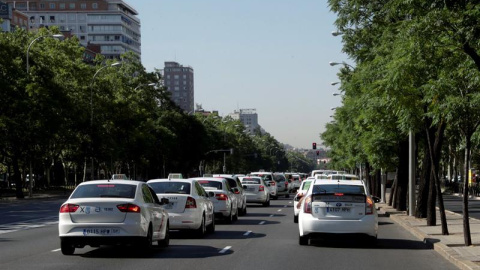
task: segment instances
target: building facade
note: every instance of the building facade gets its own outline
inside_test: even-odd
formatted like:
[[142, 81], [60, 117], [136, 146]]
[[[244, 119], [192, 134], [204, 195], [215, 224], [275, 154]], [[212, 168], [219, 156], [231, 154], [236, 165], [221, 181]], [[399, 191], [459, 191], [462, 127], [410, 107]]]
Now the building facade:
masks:
[[13, 9], [11, 5], [5, 2], [0, 1], [0, 17], [3, 21], [0, 25], [0, 31], [5, 32], [9, 32], [14, 31], [16, 27], [18, 27], [24, 29], [28, 29], [28, 19], [27, 15], [19, 11]]
[[163, 82], [164, 80], [164, 85], [171, 94], [172, 100], [181, 108], [187, 113], [194, 112], [194, 72], [192, 67], [188, 66], [183, 66], [176, 62], [165, 62]]
[[141, 44], [140, 21], [137, 17], [138, 13], [135, 9], [122, 0], [58, 0], [54, 1], [42, 0], [31, 0], [27, 1], [6, 1], [16, 10], [20, 11], [28, 16], [28, 29], [33, 30], [43, 27], [59, 26], [60, 31], [68, 31], [77, 36], [81, 44], [86, 47], [91, 44], [100, 46], [101, 54], [109, 58], [119, 58], [121, 54], [131, 51], [140, 57], [141, 53]]
[[248, 133], [253, 134], [256, 129], [261, 128], [259, 124], [258, 123], [258, 114], [256, 113], [256, 109], [241, 109], [239, 110], [235, 110], [233, 114], [231, 112], [230, 117], [235, 120], [239, 120], [244, 124], [245, 128], [245, 129]]

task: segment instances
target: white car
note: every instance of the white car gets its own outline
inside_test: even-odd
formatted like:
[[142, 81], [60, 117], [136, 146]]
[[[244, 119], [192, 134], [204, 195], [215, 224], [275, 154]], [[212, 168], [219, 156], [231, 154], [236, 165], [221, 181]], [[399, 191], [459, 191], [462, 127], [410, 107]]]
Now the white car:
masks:
[[158, 245], [164, 247], [169, 246], [169, 217], [167, 211], [162, 207], [169, 202], [164, 198], [161, 202], [150, 187], [145, 182], [118, 180], [97, 180], [80, 183], [68, 199], [61, 207], [59, 213], [59, 234], [61, 246], [61, 250], [64, 255], [70, 255], [74, 253], [76, 248], [82, 248], [86, 245], [97, 247], [101, 245], [134, 244], [146, 249], [150, 248], [153, 241], [158, 241]]
[[364, 181], [358, 180], [315, 180], [311, 185], [301, 205], [298, 221], [299, 231], [299, 245], [308, 245], [310, 239], [320, 235], [324, 236], [344, 234], [355, 234], [368, 236], [369, 242], [375, 243], [377, 238], [378, 224], [378, 219], [376, 211], [375, 204], [379, 199], [370, 195]]
[[233, 175], [227, 175], [221, 174], [215, 175], [214, 173], [213, 177], [224, 178], [228, 181], [228, 183], [232, 189], [233, 192], [237, 198], [237, 204], [239, 216], [243, 216], [247, 214], [247, 206], [246, 195], [244, 190], [238, 177]]
[[331, 180], [360, 180], [360, 179], [357, 175], [351, 174], [330, 174], [332, 175], [328, 175], [328, 179]]
[[260, 203], [264, 206], [270, 206], [270, 196], [268, 188], [268, 184], [263, 181], [261, 177], [249, 176], [244, 177], [239, 177], [245, 191], [248, 204], [249, 203]]
[[301, 178], [299, 174], [293, 174], [289, 180], [289, 183], [288, 188], [289, 192], [295, 192], [300, 188], [301, 182]]
[[209, 195], [210, 200], [213, 202], [214, 210], [215, 217], [223, 218], [227, 223], [231, 223], [239, 218], [238, 217], [237, 198], [234, 194], [226, 179], [222, 178], [206, 177], [201, 177], [197, 178], [191, 178], [198, 181]]
[[155, 192], [159, 199], [166, 198], [170, 202], [163, 207], [168, 211], [170, 222], [170, 229], [181, 230], [193, 230], [198, 238], [204, 237], [206, 233], [213, 233], [215, 230], [215, 221], [213, 204], [204, 188], [195, 180], [191, 179], [153, 179], [146, 182]]
[[298, 215], [300, 211], [301, 200], [307, 192], [313, 180], [314, 180], [312, 176], [301, 182], [300, 188], [297, 191], [296, 195], [295, 195], [293, 204], [294, 206], [294, 223], [298, 223]]

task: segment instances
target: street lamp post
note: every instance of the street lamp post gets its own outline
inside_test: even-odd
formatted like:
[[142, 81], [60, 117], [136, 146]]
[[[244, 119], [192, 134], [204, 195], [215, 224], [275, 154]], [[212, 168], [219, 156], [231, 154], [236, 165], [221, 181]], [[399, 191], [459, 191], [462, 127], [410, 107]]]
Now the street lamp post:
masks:
[[351, 65], [345, 62], [329, 62], [329, 64], [330, 66], [343, 65], [347, 67], [351, 67], [349, 68], [353, 69], [355, 68]]
[[115, 62], [109, 65], [106, 65], [102, 67], [97, 70], [92, 78], [90, 85], [90, 91], [91, 89], [90, 98], [90, 118], [91, 138], [91, 165], [91, 180], [94, 180], [94, 169], [93, 148], [93, 85], [96, 77], [99, 73], [99, 72], [108, 67], [113, 67], [117, 66], [121, 64], [120, 62]]
[[139, 88], [145, 86], [154, 86], [157, 84], [155, 83], [150, 83], [146, 84], [141, 84], [134, 88], [134, 92], [135, 91]]
[[[54, 34], [52, 35], [46, 35], [40, 36], [36, 38], [31, 41], [27, 48], [26, 55], [26, 73], [27, 79], [30, 75], [29, 74], [30, 70], [29, 59], [29, 53], [30, 49], [35, 42], [45, 37], [54, 37], [52, 38], [59, 39], [64, 37], [64, 36], [60, 34]], [[29, 172], [29, 197], [32, 197], [34, 176], [32, 168], [32, 163], [30, 159]]]

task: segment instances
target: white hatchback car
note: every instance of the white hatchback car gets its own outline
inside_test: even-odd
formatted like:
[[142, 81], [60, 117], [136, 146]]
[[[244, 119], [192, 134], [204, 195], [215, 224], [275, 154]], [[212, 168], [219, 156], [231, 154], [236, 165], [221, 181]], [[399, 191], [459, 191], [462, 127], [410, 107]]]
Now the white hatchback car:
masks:
[[193, 230], [197, 237], [203, 237], [207, 232], [212, 233], [215, 231], [215, 221], [213, 204], [204, 188], [194, 179], [153, 179], [146, 182], [155, 192], [159, 199], [166, 198], [170, 202], [163, 207], [168, 211], [170, 222], [170, 229], [181, 230]]
[[299, 216], [299, 245], [308, 245], [309, 239], [318, 236], [323, 236], [345, 234], [363, 235], [368, 236], [372, 245], [377, 240], [378, 220], [375, 204], [379, 199], [370, 195], [364, 181], [358, 180], [315, 180], [311, 185], [301, 205]]
[[154, 241], [158, 241], [158, 245], [165, 247], [169, 245], [169, 216], [163, 205], [168, 203], [168, 199], [159, 200], [151, 188], [144, 182], [125, 180], [97, 180], [80, 183], [66, 202], [61, 207], [59, 213], [59, 234], [61, 245], [61, 250], [64, 255], [72, 255], [76, 248], [82, 248], [86, 245], [97, 247], [101, 245], [136, 244], [145, 249], [149, 249]]
[[300, 188], [297, 191], [296, 195], [295, 195], [293, 204], [294, 206], [294, 223], [298, 223], [298, 215], [300, 211], [301, 201], [301, 200], [307, 192], [313, 180], [314, 180], [312, 176], [301, 182]]
[[251, 176], [246, 176], [244, 177], [239, 177], [245, 191], [247, 199], [246, 199], [248, 203], [260, 203], [264, 206], [270, 206], [270, 196], [268, 188], [268, 184], [265, 183], [261, 177]]
[[191, 178], [198, 181], [209, 195], [209, 197], [213, 204], [215, 217], [223, 218], [227, 223], [231, 223], [238, 219], [238, 215], [237, 198], [233, 192], [226, 179], [222, 178], [204, 177], [198, 178]]

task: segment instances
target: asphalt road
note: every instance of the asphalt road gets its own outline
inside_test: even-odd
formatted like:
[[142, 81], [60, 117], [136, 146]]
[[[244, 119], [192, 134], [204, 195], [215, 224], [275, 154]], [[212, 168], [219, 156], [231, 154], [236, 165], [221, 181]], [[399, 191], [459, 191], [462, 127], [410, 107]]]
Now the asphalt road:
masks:
[[363, 244], [360, 239], [345, 239], [338, 241], [314, 241], [308, 246], [298, 246], [298, 227], [293, 221], [292, 199], [280, 199], [272, 202], [270, 207], [249, 204], [247, 214], [231, 225], [217, 223], [216, 232], [207, 236], [203, 239], [193, 239], [188, 234], [174, 231], [168, 249], [155, 249], [148, 254], [126, 247], [108, 247], [76, 249], [74, 256], [64, 256], [60, 251], [57, 224], [58, 209], [63, 200], [48, 199], [33, 202], [5, 203], [0, 204], [0, 270], [19, 269], [163, 269], [187, 270], [236, 269], [248, 270], [263, 269], [424, 269], [458, 269], [434, 251], [388, 218], [380, 216], [379, 237], [377, 246], [373, 248]]

